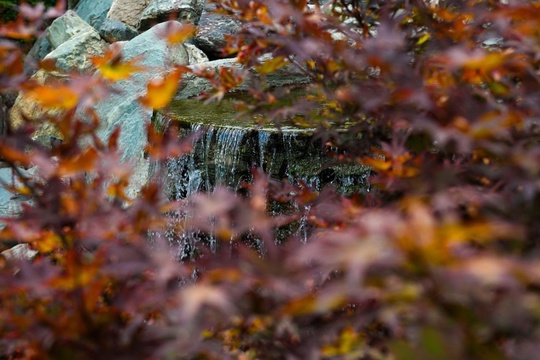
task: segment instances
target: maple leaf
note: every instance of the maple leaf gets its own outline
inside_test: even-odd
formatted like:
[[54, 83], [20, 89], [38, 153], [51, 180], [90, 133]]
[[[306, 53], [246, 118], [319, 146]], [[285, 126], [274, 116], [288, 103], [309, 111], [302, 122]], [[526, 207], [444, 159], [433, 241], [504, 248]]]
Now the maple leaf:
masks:
[[140, 97], [139, 101], [144, 105], [155, 110], [164, 108], [168, 105], [175, 94], [179, 84], [182, 74], [186, 72], [186, 67], [177, 67], [174, 71], [170, 73], [163, 78], [153, 80], [147, 84], [147, 93], [144, 97]]
[[34, 99], [46, 108], [68, 110], [75, 108], [77, 106], [79, 99], [79, 94], [70, 86], [57, 84], [55, 85], [39, 85], [30, 89], [27, 93], [28, 96]]

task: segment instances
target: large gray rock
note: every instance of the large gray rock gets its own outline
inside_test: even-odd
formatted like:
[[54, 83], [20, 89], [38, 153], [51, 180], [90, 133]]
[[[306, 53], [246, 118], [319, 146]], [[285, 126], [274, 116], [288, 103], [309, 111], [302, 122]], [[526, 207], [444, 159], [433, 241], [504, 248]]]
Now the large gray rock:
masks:
[[101, 37], [110, 43], [114, 43], [114, 42], [131, 40], [139, 34], [136, 29], [120, 21], [109, 19], [105, 19], [102, 24], [101, 28], [99, 29], [99, 33]]
[[53, 49], [56, 48], [76, 35], [85, 32], [96, 31], [72, 10], [68, 10], [65, 14], [53, 21], [53, 23], [47, 28], [46, 35]]
[[99, 29], [107, 15], [107, 14], [111, 7], [113, 0], [80, 0], [74, 9], [75, 12], [85, 21], [96, 29]]
[[119, 147], [123, 161], [128, 161], [135, 165], [135, 169], [128, 195], [134, 196], [143, 184], [147, 181], [149, 174], [149, 165], [144, 153], [147, 142], [147, 135], [146, 128], [151, 120], [153, 111], [140, 103], [137, 99], [146, 93], [148, 82], [153, 79], [162, 77], [176, 65], [187, 65], [190, 61], [183, 44], [170, 45], [161, 35], [166, 28], [181, 28], [183, 24], [173, 21], [157, 25], [148, 31], [136, 37], [124, 45], [122, 49], [123, 59], [127, 60], [135, 58], [141, 59], [138, 64], [146, 68], [146, 71], [137, 72], [130, 79], [119, 81], [114, 84], [114, 92], [96, 106], [95, 110], [102, 121], [98, 134], [103, 140], [107, 139], [115, 128], [121, 127], [121, 134], [119, 140]]
[[90, 30], [76, 34], [67, 41], [61, 44], [44, 58], [46, 60], [54, 60], [57, 68], [65, 71], [82, 72], [86, 72], [93, 68], [91, 61], [91, 57], [101, 56], [104, 54], [106, 47], [106, 42], [102, 40], [97, 31], [90, 27]]
[[31, 49], [28, 53], [25, 59], [24, 64], [24, 71], [25, 75], [30, 76], [34, 74], [37, 71], [39, 62], [48, 54], [53, 50], [50, 42], [46, 35], [41, 35], [36, 41]]
[[[310, 83], [310, 78], [294, 65], [287, 65], [270, 74], [266, 75], [266, 85], [269, 87], [279, 87], [291, 85]], [[212, 91], [212, 85], [205, 79], [188, 73], [183, 79], [175, 97], [176, 100], [184, 100], [199, 96], [204, 93], [208, 93]], [[215, 70], [217, 73], [221, 67], [234, 68], [238, 70], [242, 70], [242, 65], [236, 62], [236, 59], [220, 59], [206, 63], [195, 65], [197, 68], [204, 67]], [[235, 90], [242, 91], [247, 90], [249, 83], [249, 78], [248, 82], [241, 85]], [[252, 69], [250, 71], [252, 77], [257, 78], [258, 76], [256, 70]], [[266, 55], [260, 60], [263, 61], [271, 58]]]
[[143, 31], [158, 23], [169, 20], [173, 17], [179, 21], [187, 21], [196, 24], [198, 23], [203, 9], [203, 0], [150, 0], [148, 7], [142, 12], [138, 26], [139, 30]]
[[149, 0], [114, 0], [109, 11], [107, 14], [107, 18], [114, 20], [120, 21], [130, 26], [136, 27], [138, 23], [142, 13], [148, 5]]
[[217, 5], [211, 4], [205, 5], [205, 7], [200, 19], [196, 34], [193, 40], [194, 44], [202, 50], [212, 59], [217, 59], [225, 57], [221, 50], [226, 44], [225, 35], [232, 35], [238, 32], [241, 27], [241, 22], [233, 17], [226, 15], [214, 13]]

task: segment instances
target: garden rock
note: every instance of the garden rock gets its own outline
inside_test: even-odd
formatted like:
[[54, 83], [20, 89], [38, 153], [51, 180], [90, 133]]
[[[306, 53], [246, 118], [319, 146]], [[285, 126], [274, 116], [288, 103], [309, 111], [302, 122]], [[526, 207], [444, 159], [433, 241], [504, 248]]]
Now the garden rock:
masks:
[[79, 16], [82, 19], [97, 30], [100, 28], [107, 15], [107, 14], [111, 7], [113, 0], [80, 0], [74, 9], [74, 10]]
[[138, 23], [142, 13], [148, 5], [149, 0], [113, 0], [112, 4], [108, 13], [107, 14], [108, 19], [120, 21], [132, 27], [136, 27]]
[[212, 59], [218, 59], [224, 57], [221, 49], [226, 45], [225, 35], [232, 35], [238, 32], [241, 27], [241, 23], [237, 20], [230, 16], [221, 14], [214, 13], [217, 5], [209, 4], [205, 6], [200, 19], [196, 34], [193, 40], [194, 44], [198, 46], [202, 50]]
[[48, 54], [52, 51], [52, 46], [47, 36], [41, 35], [36, 41], [31, 49], [28, 53], [25, 59], [24, 64], [24, 71], [25, 75], [30, 76], [36, 72], [38, 68], [38, 63]]
[[52, 49], [56, 49], [56, 48], [76, 35], [85, 32], [95, 32], [94, 28], [88, 24], [72, 10], [68, 10], [65, 14], [53, 21], [51, 25], [47, 28], [46, 35], [51, 45]]
[[131, 40], [138, 35], [138, 31], [134, 28], [120, 21], [109, 19], [104, 20], [99, 31], [100, 36], [105, 40], [110, 43], [121, 41]]
[[172, 19], [172, 17], [181, 22], [186, 21], [196, 24], [198, 23], [203, 9], [203, 0], [150, 0], [149, 4], [141, 15], [137, 28], [141, 31], [146, 30], [155, 24]]
[[136, 73], [128, 79], [119, 81], [114, 84], [114, 92], [108, 97], [95, 106], [95, 110], [102, 121], [98, 134], [102, 139], [106, 140], [114, 129], [120, 127], [119, 147], [123, 161], [128, 161], [135, 165], [135, 170], [128, 194], [134, 197], [141, 186], [145, 184], [149, 175], [149, 164], [144, 155], [147, 139], [146, 127], [150, 123], [153, 111], [139, 103], [138, 98], [147, 92], [147, 83], [153, 79], [162, 77], [176, 65], [187, 65], [190, 60], [183, 44], [170, 45], [162, 36], [164, 31], [171, 28], [180, 30], [183, 25], [175, 21], [170, 21], [158, 25], [129, 41], [122, 48], [123, 60], [129, 60], [135, 58], [140, 58], [139, 65], [147, 69]]
[[85, 72], [90, 70], [93, 66], [91, 59], [92, 57], [101, 56], [104, 54], [106, 47], [106, 42], [102, 40], [97, 31], [90, 27], [91, 30], [77, 34], [59, 46], [44, 58], [46, 60], [51, 60], [55, 61], [56, 67], [67, 72]]
[[[45, 109], [35, 102], [35, 100], [24, 95], [24, 93], [19, 93], [12, 108], [9, 113], [9, 122], [11, 127], [15, 129], [20, 127], [25, 123], [25, 119], [30, 122], [37, 125], [36, 136], [42, 138], [59, 137], [58, 132], [46, 119], [60, 116], [63, 112], [62, 110], [52, 109]], [[50, 84], [53, 82], [58, 82], [67, 81], [68, 77], [55, 72], [50, 72], [40, 69], [31, 78], [32, 81], [41, 85]]]
[[209, 60], [205, 53], [195, 46], [196, 45], [185, 43], [184, 46], [186, 51], [188, 55], [190, 65], [197, 64], [205, 63], [209, 61]]

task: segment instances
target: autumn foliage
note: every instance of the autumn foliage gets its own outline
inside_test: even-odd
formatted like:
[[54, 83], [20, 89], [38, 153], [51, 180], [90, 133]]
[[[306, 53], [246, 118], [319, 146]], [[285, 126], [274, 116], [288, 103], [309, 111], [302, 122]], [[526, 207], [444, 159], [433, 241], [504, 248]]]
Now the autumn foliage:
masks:
[[[96, 136], [99, 119], [90, 112], [91, 105], [106, 96], [111, 83], [141, 70], [135, 62], [125, 62], [114, 48], [101, 59], [93, 60], [102, 77], [71, 74], [71, 80], [54, 86], [34, 84], [22, 75], [20, 41], [36, 35], [44, 18], [58, 15], [58, 9], [48, 11], [22, 4], [18, 20], [0, 26], [0, 94], [22, 90], [45, 107], [63, 110], [62, 115], [47, 120], [56, 126], [63, 139], [48, 149], [31, 139], [34, 123], [9, 131], [1, 141], [0, 156], [15, 171], [20, 185], [12, 190], [29, 199], [19, 217], [3, 219], [2, 243], [25, 243], [38, 252], [36, 259], [2, 264], [0, 271], [0, 352], [5, 359], [389, 359], [537, 359], [540, 345], [540, 130], [540, 5], [534, 1], [360, 1], [336, 0], [309, 6], [305, 0], [218, 0], [219, 11], [239, 18], [244, 25], [223, 50], [257, 72], [248, 91], [251, 100], [238, 105], [238, 111], [277, 123], [312, 127], [336, 162], [371, 166], [370, 190], [346, 197], [328, 187], [319, 192], [306, 186], [273, 181], [257, 168], [241, 196], [222, 188], [175, 202], [165, 198], [159, 176], [148, 182], [134, 200], [125, 194], [132, 170], [117, 154], [117, 132], [106, 142]], [[162, 109], [172, 97], [183, 74], [191, 71], [210, 80], [216, 89], [206, 101], [218, 100], [254, 72], [227, 70], [213, 72], [177, 67], [165, 79], [151, 83], [139, 100], [149, 108]], [[304, 95], [289, 106], [275, 107], [277, 100], [293, 88], [268, 88], [265, 77], [288, 64], [299, 67], [312, 81], [303, 87]], [[190, 150], [191, 139], [179, 139], [174, 126], [162, 133], [150, 126], [148, 155], [158, 164]], [[289, 238], [277, 240], [280, 228], [298, 226], [300, 218], [307, 222], [307, 240], [295, 231]], [[272, 215], [268, 208], [277, 204], [295, 210]], [[181, 34], [165, 34], [173, 42], [183, 41], [193, 29]], [[21, 169], [36, 166], [39, 171], [30, 178]], [[221, 242], [217, 248], [207, 245], [209, 235]], [[195, 235], [199, 241], [187, 242], [177, 241]], [[177, 249], [177, 243], [189, 244], [190, 249]]]

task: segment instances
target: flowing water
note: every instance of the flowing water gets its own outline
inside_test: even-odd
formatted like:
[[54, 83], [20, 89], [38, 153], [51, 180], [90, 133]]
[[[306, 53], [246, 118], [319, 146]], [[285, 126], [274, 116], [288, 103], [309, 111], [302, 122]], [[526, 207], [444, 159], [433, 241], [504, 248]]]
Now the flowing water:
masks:
[[[274, 128], [259, 128], [256, 123], [251, 124], [228, 122], [226, 118], [234, 118], [233, 111], [228, 112], [222, 108], [210, 110], [205, 108], [207, 112], [203, 114], [197, 113], [192, 116], [185, 116], [168, 113], [160, 116], [160, 122], [179, 121], [184, 135], [199, 133], [193, 143], [193, 150], [188, 154], [168, 160], [166, 169], [167, 179], [166, 186], [169, 198], [175, 200], [187, 198], [197, 192], [212, 192], [218, 186], [224, 186], [237, 191], [241, 190], [243, 183], [252, 181], [252, 167], [260, 168], [273, 179], [286, 180], [293, 184], [300, 184], [319, 190], [326, 186], [335, 186], [337, 190], [345, 194], [370, 191], [367, 181], [368, 169], [357, 165], [347, 166], [335, 164], [321, 144], [313, 139], [310, 132], [303, 129], [284, 128], [280, 131]], [[172, 234], [167, 235], [172, 243], [177, 244], [177, 257], [183, 260], [191, 258], [196, 244], [203, 237], [198, 233]], [[295, 235], [305, 241], [308, 236], [308, 215], [311, 208], [305, 208], [296, 226]], [[216, 247], [216, 241], [212, 236], [205, 235], [212, 249]], [[179, 222], [186, 221], [187, 214], [178, 217]], [[183, 112], [187, 111], [182, 105]]]

